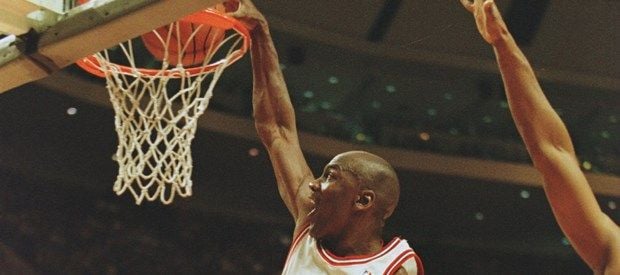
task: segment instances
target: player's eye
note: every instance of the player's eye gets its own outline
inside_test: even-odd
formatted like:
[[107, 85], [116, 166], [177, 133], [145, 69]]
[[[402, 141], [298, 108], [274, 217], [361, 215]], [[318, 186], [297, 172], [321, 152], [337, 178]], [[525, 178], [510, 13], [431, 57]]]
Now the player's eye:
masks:
[[331, 170], [330, 169], [327, 173], [326, 178], [327, 181], [332, 181], [336, 179], [336, 177], [335, 173]]

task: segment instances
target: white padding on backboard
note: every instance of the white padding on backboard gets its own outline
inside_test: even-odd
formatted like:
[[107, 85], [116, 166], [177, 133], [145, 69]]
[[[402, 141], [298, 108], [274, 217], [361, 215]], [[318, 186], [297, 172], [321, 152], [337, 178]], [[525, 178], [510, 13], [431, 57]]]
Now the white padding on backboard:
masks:
[[16, 38], [16, 36], [14, 35], [9, 35], [1, 39], [0, 40], [0, 49], [9, 47], [11, 44], [15, 42]]
[[36, 5], [59, 14], [63, 14], [64, 13], [73, 6], [72, 3], [74, 1], [66, 0], [25, 0]]
[[14, 35], [8, 35], [0, 40], [0, 66], [11, 61], [16, 58], [20, 55], [20, 52], [15, 45], [16, 40], [16, 36]]

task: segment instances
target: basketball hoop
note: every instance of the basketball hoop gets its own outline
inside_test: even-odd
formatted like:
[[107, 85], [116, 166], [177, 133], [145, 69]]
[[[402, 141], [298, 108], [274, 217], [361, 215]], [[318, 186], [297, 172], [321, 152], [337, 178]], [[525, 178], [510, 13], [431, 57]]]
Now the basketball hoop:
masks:
[[[119, 143], [115, 158], [119, 165], [119, 172], [113, 188], [118, 196], [129, 190], [138, 205], [145, 199], [152, 201], [159, 199], [164, 204], [170, 204], [176, 195], [186, 197], [192, 195], [192, 167], [191, 144], [197, 128], [197, 119], [207, 108], [215, 86], [225, 68], [241, 58], [247, 51], [251, 42], [248, 30], [242, 23], [217, 11], [208, 9], [190, 15], [168, 26], [162, 27], [142, 36], [143, 43], [162, 65], [155, 68], [144, 68], [136, 64], [136, 54], [132, 40], [119, 44], [118, 51], [123, 53], [115, 55], [109, 49], [76, 61], [77, 65], [92, 74], [106, 79], [107, 87], [115, 113], [115, 127], [118, 134]], [[188, 55], [192, 59], [205, 58], [197, 65], [186, 62]], [[198, 44], [197, 38], [205, 39]], [[119, 55], [123, 62], [118, 62]], [[205, 86], [204, 81], [211, 81]]]

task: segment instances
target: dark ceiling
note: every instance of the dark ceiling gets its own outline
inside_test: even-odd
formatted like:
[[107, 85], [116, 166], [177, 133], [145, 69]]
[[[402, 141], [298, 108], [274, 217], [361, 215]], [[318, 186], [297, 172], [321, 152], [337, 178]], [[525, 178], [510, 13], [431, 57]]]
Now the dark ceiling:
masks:
[[[487, 161], [499, 165], [504, 163], [528, 166], [529, 160], [511, 121], [490, 48], [479, 38], [469, 14], [456, 1], [325, 1], [255, 0], [270, 21], [285, 77], [297, 111], [299, 128], [306, 134], [326, 137], [350, 147], [379, 151], [392, 150], [406, 154], [427, 154], [466, 162]], [[600, 207], [618, 223], [620, 219], [617, 192], [620, 181], [620, 81], [618, 23], [620, 2], [596, 0], [585, 4], [572, 1], [497, 1], [538, 72], [548, 96], [568, 126], [586, 172], [604, 177], [612, 192], [599, 196]], [[26, 189], [38, 200], [57, 190], [76, 197], [82, 196], [109, 199], [118, 168], [111, 158], [116, 148], [112, 109], [103, 100], [90, 98], [105, 98], [104, 83], [72, 66], [41, 81], [25, 85], [0, 96], [0, 175], [14, 174], [34, 187]], [[539, 184], [525, 184], [503, 180], [494, 174], [512, 175], [510, 171], [485, 171], [483, 176], [467, 177], [469, 171], [441, 172], [448, 169], [439, 165], [434, 170], [412, 169], [397, 159], [389, 159], [397, 164], [403, 187], [400, 207], [388, 227], [388, 233], [399, 234], [427, 249], [430, 257], [444, 249], [469, 248], [498, 254], [529, 255], [581, 264], [556, 225]], [[247, 58], [224, 71], [209, 110], [202, 119], [204, 125], [218, 124], [208, 119], [226, 116], [242, 122], [229, 127], [202, 125], [192, 146], [194, 161], [194, 195], [186, 199], [177, 198], [170, 209], [197, 209], [213, 217], [226, 216], [288, 228], [292, 225], [278, 196], [270, 164], [251, 127], [251, 67]], [[328, 142], [307, 147], [325, 147], [319, 153], [313, 149], [306, 152], [309, 162], [316, 173], [338, 149]], [[134, 209], [129, 194], [120, 197], [121, 208]], [[252, 147], [260, 150], [257, 157], [247, 154]], [[48, 181], [56, 188], [35, 188]], [[76, 113], [68, 114], [68, 108], [75, 108]]]

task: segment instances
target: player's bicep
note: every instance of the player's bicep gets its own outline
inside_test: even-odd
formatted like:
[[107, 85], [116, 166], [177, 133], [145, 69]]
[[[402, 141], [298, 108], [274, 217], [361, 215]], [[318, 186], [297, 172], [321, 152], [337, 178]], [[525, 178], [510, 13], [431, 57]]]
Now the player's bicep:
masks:
[[545, 159], [537, 161], [536, 166], [543, 175], [545, 183], [544, 188], [559, 225], [570, 240], [577, 251], [591, 267], [600, 267], [602, 261], [607, 253], [610, 237], [609, 218], [601, 210], [584, 174], [581, 170], [576, 157], [570, 152], [556, 150], [545, 152]]
[[298, 195], [303, 183], [312, 179], [313, 175], [296, 140], [290, 141], [284, 138], [276, 138], [270, 144], [266, 144], [267, 150], [272, 163], [277, 183], [279, 193], [282, 199], [295, 220], [297, 220], [301, 206], [298, 200]]
[[[538, 170], [542, 173], [545, 183], [545, 190], [554, 209], [562, 212], [557, 214], [569, 215], [591, 224], [600, 221], [601, 212], [595, 197], [584, 174], [581, 170], [578, 161], [572, 154], [565, 152], [553, 152], [547, 154], [546, 160], [541, 163], [537, 163]], [[576, 224], [573, 226], [580, 226]]]

